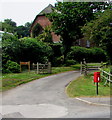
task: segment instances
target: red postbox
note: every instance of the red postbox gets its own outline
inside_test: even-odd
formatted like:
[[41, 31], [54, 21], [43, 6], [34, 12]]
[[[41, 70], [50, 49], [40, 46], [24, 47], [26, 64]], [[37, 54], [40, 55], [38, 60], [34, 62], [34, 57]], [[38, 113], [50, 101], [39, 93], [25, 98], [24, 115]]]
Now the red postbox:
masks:
[[100, 72], [94, 72], [94, 82], [98, 83], [99, 81], [100, 83]]

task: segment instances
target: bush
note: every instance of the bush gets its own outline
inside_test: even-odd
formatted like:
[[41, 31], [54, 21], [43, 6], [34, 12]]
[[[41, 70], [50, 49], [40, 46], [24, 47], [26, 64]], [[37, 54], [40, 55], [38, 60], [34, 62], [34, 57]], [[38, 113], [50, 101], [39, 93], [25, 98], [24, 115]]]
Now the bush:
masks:
[[76, 63], [76, 61], [74, 60], [66, 60], [65, 63], [66, 66], [75, 65]]
[[95, 47], [90, 49], [91, 51], [91, 56], [89, 57], [93, 58], [90, 60], [93, 62], [97, 62], [106, 61], [106, 54], [104, 50], [100, 48]]
[[3, 44], [2, 42], [3, 46], [2, 48], [3, 58], [3, 64], [7, 64], [5, 63], [9, 60], [14, 61], [18, 63], [21, 61], [30, 61], [31, 63], [33, 62], [37, 63], [35, 62], [42, 62], [44, 63], [48, 61], [50, 56], [52, 55], [52, 49], [49, 45], [34, 38], [26, 37], [19, 39], [19, 40], [14, 37], [13, 35], [13, 37], [7, 36], [9, 37], [5, 36], [3, 38]]
[[64, 57], [62, 56], [58, 57], [55, 57], [54, 62], [54, 64], [53, 65], [57, 67], [58, 66], [62, 66], [64, 59]]
[[20, 55], [21, 53], [21, 49], [20, 42], [17, 38], [16, 36], [8, 34], [3, 34], [2, 43], [2, 50], [3, 60], [3, 64], [6, 64], [7, 60], [10, 60], [19, 62]]
[[50, 45], [52, 47], [53, 53], [54, 56], [59, 57], [63, 54], [61, 52], [62, 43], [54, 43]]
[[77, 61], [78, 62], [84, 61], [82, 60], [85, 58], [87, 62], [97, 62], [106, 61], [106, 58], [105, 51], [100, 48], [87, 48], [75, 46], [73, 46], [72, 48], [71, 46], [71, 50], [67, 55], [67, 59], [72, 59]]
[[21, 61], [30, 61], [32, 64], [32, 62], [36, 63], [39, 62], [44, 63], [50, 60], [49, 59], [49, 58], [52, 54], [52, 48], [47, 44], [43, 42], [36, 40], [38, 39], [27, 37], [20, 39], [21, 43], [21, 53], [22, 51], [21, 58], [20, 57]]
[[52, 64], [52, 66], [59, 66], [63, 63], [63, 59], [62, 61], [63, 57], [61, 51], [62, 43], [54, 43], [50, 44], [50, 45], [52, 49], [53, 53], [50, 58], [50, 60]]
[[3, 73], [16, 73], [20, 72], [20, 65], [18, 63], [14, 62], [15, 61], [8, 60], [4, 68], [3, 69]]

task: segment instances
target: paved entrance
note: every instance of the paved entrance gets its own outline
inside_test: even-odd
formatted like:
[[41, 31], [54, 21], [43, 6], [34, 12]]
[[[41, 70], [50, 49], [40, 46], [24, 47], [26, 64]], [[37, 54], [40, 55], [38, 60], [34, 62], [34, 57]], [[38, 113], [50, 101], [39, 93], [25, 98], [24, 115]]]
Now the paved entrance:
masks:
[[67, 72], [59, 74], [54, 75], [36, 80], [20, 86], [8, 91], [3, 93], [3, 110], [2, 114], [4, 117], [13, 118], [16, 116], [16, 118], [109, 118], [110, 116], [110, 108], [109, 106], [105, 106], [91, 105], [74, 98], [70, 98], [66, 95], [65, 90], [65, 86], [71, 81], [75, 79], [80, 76], [80, 73], [77, 71], [69, 71], [71, 72]]

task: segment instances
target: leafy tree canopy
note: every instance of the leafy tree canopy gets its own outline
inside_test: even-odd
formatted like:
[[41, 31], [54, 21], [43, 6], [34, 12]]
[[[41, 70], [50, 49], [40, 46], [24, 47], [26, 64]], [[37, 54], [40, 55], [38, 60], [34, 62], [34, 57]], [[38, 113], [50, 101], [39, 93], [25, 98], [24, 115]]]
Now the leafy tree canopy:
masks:
[[1, 30], [7, 32], [14, 33], [16, 29], [16, 22], [12, 21], [12, 19], [5, 19], [4, 22], [0, 22], [1, 26], [2, 24]]
[[51, 30], [51, 26], [46, 26], [43, 31], [40, 35], [38, 35], [37, 39], [44, 42], [49, 43], [47, 44], [53, 43], [52, 39]]
[[12, 19], [5, 19], [4, 22], [0, 22], [1, 28], [0, 26], [1, 29], [0, 30], [11, 33], [18, 35], [18, 38], [25, 37], [26, 37], [30, 36], [30, 32], [29, 32], [31, 24], [30, 22], [25, 23], [25, 25], [17, 26], [16, 27], [16, 22], [12, 21]]
[[38, 35], [42, 33], [43, 28], [42, 27], [38, 22], [33, 28], [32, 33], [32, 37], [34, 38], [38, 36]]
[[111, 62], [112, 60], [112, 52], [111, 48], [112, 44], [112, 10], [108, 9], [109, 10], [106, 10], [97, 17], [97, 19], [90, 22], [86, 25], [84, 26], [82, 30], [84, 33], [85, 38], [89, 40], [94, 41], [94, 43], [98, 46], [103, 47], [105, 49], [110, 60]]
[[12, 19], [6, 19], [5, 18], [4, 23], [11, 25], [12, 27], [16, 27], [16, 22], [12, 21]]
[[105, 7], [107, 4], [103, 2], [96, 3], [92, 2], [63, 2], [58, 2], [55, 6], [55, 8], [51, 14], [49, 15], [48, 16], [52, 22], [53, 30], [56, 34], [61, 36], [63, 41], [64, 53], [65, 57], [69, 50], [73, 42], [73, 41], [77, 40], [77, 39], [82, 37], [81, 28], [85, 23], [95, 18], [95, 13], [103, 9], [105, 9]]

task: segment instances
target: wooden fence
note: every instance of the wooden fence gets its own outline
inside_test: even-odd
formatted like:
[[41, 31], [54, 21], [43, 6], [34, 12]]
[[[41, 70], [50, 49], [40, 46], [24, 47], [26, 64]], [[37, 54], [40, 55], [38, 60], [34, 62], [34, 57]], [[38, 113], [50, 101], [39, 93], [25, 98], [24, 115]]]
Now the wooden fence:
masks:
[[[100, 70], [101, 74], [101, 79], [103, 80], [104, 78], [105, 82], [104, 85], [109, 85], [109, 87], [111, 82], [112, 84], [112, 75], [109, 71], [109, 73], [101, 69], [103, 68], [107, 65], [105, 64], [102, 63], [102, 61], [100, 66], [95, 63], [97, 65], [93, 66], [89, 65], [91, 63], [86, 63], [85, 59], [82, 63], [81, 61], [81, 65], [80, 72], [82, 74], [87, 75], [87, 72], [90, 70]], [[94, 64], [93, 62], [92, 64]]]
[[87, 75], [87, 66], [86, 61], [82, 61], [84, 62], [81, 62], [80, 73], [86, 75]]
[[[91, 70], [96, 70], [101, 66], [99, 66], [95, 63], [91, 63], [96, 65], [94, 66], [89, 64], [92, 64], [90, 63], [86, 63], [85, 59], [82, 63], [81, 61], [80, 73], [86, 75], [87, 75], [88, 71]], [[99, 64], [99, 63], [98, 62], [98, 64]]]
[[51, 63], [50, 62], [45, 64], [42, 64], [37, 62], [37, 64], [34, 64], [33, 62], [33, 69], [35, 70], [37, 74], [42, 73], [51, 73], [52, 72], [51, 69]]
[[106, 86], [107, 85], [111, 86], [110, 85], [111, 82], [112, 84], [112, 75], [109, 71], [109, 73], [105, 71], [100, 68], [99, 69], [101, 72], [101, 79], [104, 80], [102, 79], [106, 80], [104, 85]]

